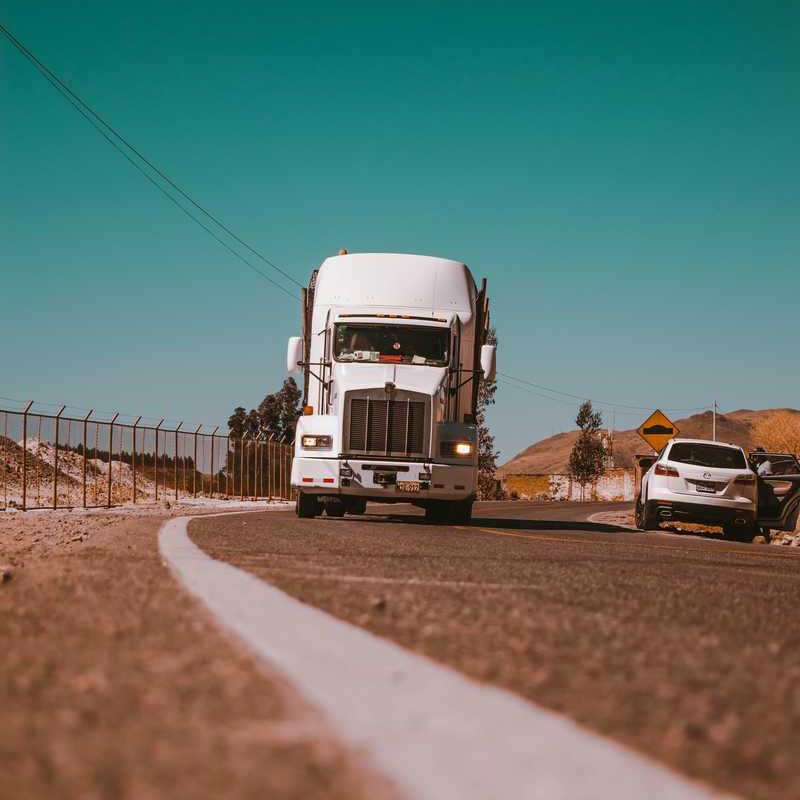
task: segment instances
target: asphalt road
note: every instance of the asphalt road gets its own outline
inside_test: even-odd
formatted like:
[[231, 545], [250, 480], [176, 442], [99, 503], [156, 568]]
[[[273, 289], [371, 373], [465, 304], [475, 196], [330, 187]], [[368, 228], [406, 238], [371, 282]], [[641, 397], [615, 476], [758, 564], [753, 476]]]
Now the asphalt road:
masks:
[[595, 511], [614, 509], [611, 505], [508, 503], [479, 503], [471, 526], [428, 526], [411, 506], [371, 506], [362, 518], [299, 520], [289, 513], [256, 514], [194, 520], [189, 531], [196, 543], [211, 555], [251, 571], [295, 597], [479, 679], [511, 690], [643, 752], [687, 775], [749, 798], [800, 798], [800, 552], [731, 542], [683, 534], [641, 533], [585, 521]]

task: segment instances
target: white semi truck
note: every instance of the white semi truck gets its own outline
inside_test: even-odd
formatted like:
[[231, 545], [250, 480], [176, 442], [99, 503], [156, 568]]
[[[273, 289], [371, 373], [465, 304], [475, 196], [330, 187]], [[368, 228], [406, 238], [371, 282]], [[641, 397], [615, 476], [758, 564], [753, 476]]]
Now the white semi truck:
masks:
[[301, 517], [364, 512], [367, 501], [388, 503], [409, 502], [424, 509], [428, 522], [469, 522], [477, 491], [478, 446], [475, 420], [479, 381], [495, 377], [495, 346], [486, 343], [489, 319], [485, 279], [479, 290], [466, 264], [436, 257], [401, 254], [366, 253], [342, 254], [327, 259], [314, 271], [302, 297], [303, 336], [289, 339], [286, 364], [290, 372], [302, 371], [304, 379], [303, 414], [298, 420], [291, 480], [297, 495], [296, 513]]

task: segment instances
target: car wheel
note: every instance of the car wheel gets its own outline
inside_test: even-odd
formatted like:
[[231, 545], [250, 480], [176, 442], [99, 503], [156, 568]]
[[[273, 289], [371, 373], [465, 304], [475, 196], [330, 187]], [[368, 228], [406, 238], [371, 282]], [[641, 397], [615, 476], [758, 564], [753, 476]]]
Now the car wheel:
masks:
[[731, 525], [723, 525], [723, 535], [727, 538], [735, 541], [748, 543], [752, 542], [753, 538], [761, 533], [758, 527], [750, 525], [741, 526]]
[[635, 506], [635, 524], [638, 529], [644, 531], [652, 531], [658, 529], [658, 523], [648, 511], [646, 502], [642, 502], [641, 496], [637, 498]]
[[306, 493], [298, 492], [296, 500], [296, 515], [300, 518], [312, 518], [318, 515], [321, 510], [319, 501], [316, 496]]

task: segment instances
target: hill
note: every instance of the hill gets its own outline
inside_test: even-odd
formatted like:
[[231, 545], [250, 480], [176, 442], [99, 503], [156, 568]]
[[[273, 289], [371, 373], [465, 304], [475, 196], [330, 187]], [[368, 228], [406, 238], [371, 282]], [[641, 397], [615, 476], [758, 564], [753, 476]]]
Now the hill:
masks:
[[[560, 474], [566, 473], [570, 452], [579, 433], [575, 430], [559, 434], [532, 444], [498, 468], [499, 477], [511, 474]], [[753, 439], [752, 427], [756, 421], [778, 411], [785, 411], [800, 416], [800, 411], [793, 409], [771, 409], [755, 410], [743, 409], [725, 414], [717, 414], [717, 437], [719, 441], [735, 443], [747, 449], [759, 445]], [[616, 431], [614, 435], [614, 454], [616, 467], [632, 468], [634, 455], [649, 452], [649, 448], [634, 429]], [[681, 436], [690, 438], [711, 439], [712, 427], [712, 412], [708, 411], [675, 421]]]

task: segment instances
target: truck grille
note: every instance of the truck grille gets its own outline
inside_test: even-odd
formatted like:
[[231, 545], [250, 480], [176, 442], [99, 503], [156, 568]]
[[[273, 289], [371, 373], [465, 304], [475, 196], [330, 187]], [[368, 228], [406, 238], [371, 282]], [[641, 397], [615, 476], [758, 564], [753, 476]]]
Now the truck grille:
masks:
[[346, 434], [346, 451], [354, 453], [393, 455], [398, 456], [425, 455], [425, 401], [412, 399], [374, 399], [370, 397], [358, 398], [349, 398], [349, 415]]

